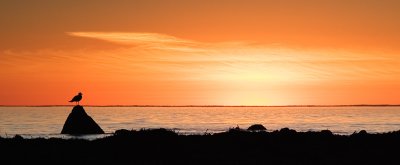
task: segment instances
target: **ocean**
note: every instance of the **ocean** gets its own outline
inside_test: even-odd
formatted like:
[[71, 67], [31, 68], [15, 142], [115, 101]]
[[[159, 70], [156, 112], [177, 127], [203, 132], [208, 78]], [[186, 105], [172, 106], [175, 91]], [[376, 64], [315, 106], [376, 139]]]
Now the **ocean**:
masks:
[[[362, 130], [372, 133], [379, 133], [400, 130], [400, 106], [348, 106], [326, 107], [94, 107], [86, 106], [85, 110], [103, 129], [108, 134], [104, 135], [99, 135], [81, 136], [88, 139], [106, 136], [119, 129], [138, 130], [142, 128], [165, 128], [172, 129], [181, 134], [194, 134], [215, 133], [225, 131], [230, 128], [238, 126], [245, 129], [253, 124], [263, 124], [270, 131], [278, 130], [282, 128], [286, 127], [300, 131], [316, 131], [330, 129], [333, 133], [347, 135]], [[46, 138], [53, 137], [70, 138], [75, 136], [60, 135], [64, 123], [68, 115], [72, 109], [72, 106], [56, 106], [54, 107], [0, 107], [0, 136], [5, 137], [11, 137], [17, 134], [27, 138], [42, 137]]]

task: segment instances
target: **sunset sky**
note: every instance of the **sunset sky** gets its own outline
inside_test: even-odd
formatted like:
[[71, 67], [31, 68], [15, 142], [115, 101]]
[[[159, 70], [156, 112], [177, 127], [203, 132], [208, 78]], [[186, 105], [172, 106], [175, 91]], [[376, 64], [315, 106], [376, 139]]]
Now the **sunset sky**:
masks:
[[0, 105], [69, 105], [68, 101], [79, 92], [83, 93], [82, 104], [87, 105], [312, 105], [361, 104], [400, 104], [400, 1], [394, 0], [193, 0], [1, 0], [0, 8]]

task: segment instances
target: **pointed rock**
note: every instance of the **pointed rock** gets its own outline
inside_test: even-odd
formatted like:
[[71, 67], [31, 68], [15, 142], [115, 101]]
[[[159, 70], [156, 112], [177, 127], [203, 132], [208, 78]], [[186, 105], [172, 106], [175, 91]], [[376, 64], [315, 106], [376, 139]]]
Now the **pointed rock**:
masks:
[[104, 132], [96, 122], [88, 115], [87, 114], [82, 106], [78, 105], [73, 108], [66, 121], [61, 132], [61, 134], [103, 134]]

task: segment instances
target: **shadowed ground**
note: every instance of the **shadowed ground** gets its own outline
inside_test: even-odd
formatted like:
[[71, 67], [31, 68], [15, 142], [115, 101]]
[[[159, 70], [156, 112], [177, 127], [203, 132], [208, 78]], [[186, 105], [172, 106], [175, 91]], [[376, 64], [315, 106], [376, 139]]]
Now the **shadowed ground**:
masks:
[[0, 138], [2, 162], [23, 163], [56, 164], [181, 164], [308, 164], [336, 164], [399, 164], [398, 157], [398, 150], [400, 146], [400, 131], [381, 134], [369, 134], [364, 131], [349, 136], [333, 135], [330, 131], [312, 132], [298, 132], [288, 129], [272, 132], [249, 132], [237, 129], [232, 129], [224, 133], [200, 135], [179, 135], [172, 131], [164, 129], [144, 130], [137, 131], [119, 130], [112, 136], [91, 141], [83, 140], [47, 139], [23, 139], [17, 136], [13, 138]]

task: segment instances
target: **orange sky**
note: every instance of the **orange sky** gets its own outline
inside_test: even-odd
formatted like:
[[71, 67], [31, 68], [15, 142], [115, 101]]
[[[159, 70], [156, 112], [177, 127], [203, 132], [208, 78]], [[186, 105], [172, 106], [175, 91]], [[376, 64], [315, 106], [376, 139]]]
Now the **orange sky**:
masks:
[[68, 100], [80, 91], [85, 95], [82, 104], [89, 105], [282, 105], [319, 104], [400, 104], [400, 2], [393, 0], [312, 0], [305, 1], [289, 0], [285, 1], [257, 0], [119, 0], [112, 1], [102, 0], [93, 1], [53, 0], [24, 1], [5, 0], [0, 2], [0, 105], [53, 105], [68, 104]]

